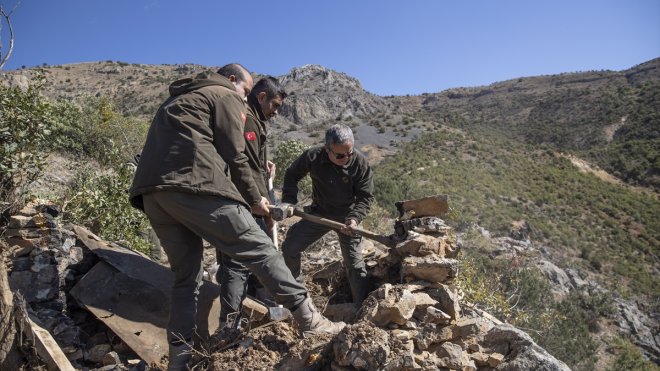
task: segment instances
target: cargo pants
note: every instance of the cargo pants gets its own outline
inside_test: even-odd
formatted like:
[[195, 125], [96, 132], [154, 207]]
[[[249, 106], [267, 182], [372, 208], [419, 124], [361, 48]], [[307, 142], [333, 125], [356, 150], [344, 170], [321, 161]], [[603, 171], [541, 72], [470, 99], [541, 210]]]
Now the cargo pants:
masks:
[[272, 242], [256, 223], [249, 210], [242, 204], [236, 201], [216, 196], [208, 196], [168, 191], [158, 191], [143, 195], [145, 212], [167, 255], [174, 277], [174, 282], [171, 293], [170, 316], [168, 324], [168, 338], [171, 342], [179, 337], [187, 340], [192, 338], [195, 328], [195, 316], [197, 308], [197, 297], [203, 274], [202, 257], [203, 253], [202, 238], [208, 242], [223, 254], [241, 263], [252, 272], [273, 296], [276, 302], [290, 309], [297, 307], [307, 297], [307, 291], [301, 283], [297, 282], [285, 264], [283, 257], [274, 247]]
[[[301, 282], [301, 253], [324, 235], [334, 229], [330, 227], [305, 220], [301, 220], [292, 226], [288, 231], [281, 248], [284, 259], [292, 274]], [[340, 232], [336, 231], [339, 238], [340, 246], [353, 301], [355, 303], [360, 303], [366, 298], [369, 293], [369, 283], [365, 265], [362, 254], [361, 236], [350, 236]], [[343, 223], [343, 219], [339, 220], [335, 217], [334, 219]]]
[[[249, 269], [242, 264], [226, 255], [222, 254], [218, 251], [216, 255], [219, 266], [216, 276], [216, 280], [220, 286], [220, 323], [226, 323], [230, 314], [240, 312], [243, 299], [249, 294], [256, 297], [256, 291], [251, 293], [251, 290], [258, 290], [262, 285], [250, 273]], [[268, 235], [265, 222], [263, 218], [254, 217], [258, 226]]]

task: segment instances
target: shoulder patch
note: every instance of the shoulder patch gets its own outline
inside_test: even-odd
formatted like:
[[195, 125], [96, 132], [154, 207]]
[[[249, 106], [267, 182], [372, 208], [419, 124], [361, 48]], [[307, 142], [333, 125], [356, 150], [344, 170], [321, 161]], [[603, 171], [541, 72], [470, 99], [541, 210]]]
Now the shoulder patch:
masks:
[[245, 132], [244, 135], [246, 140], [251, 141], [255, 141], [256, 139], [256, 133], [252, 131], [250, 132]]

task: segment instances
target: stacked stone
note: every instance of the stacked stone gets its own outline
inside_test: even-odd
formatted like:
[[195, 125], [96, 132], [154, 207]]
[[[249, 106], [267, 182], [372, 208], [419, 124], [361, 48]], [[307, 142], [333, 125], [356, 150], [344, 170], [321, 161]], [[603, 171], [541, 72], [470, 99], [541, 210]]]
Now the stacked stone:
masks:
[[[540, 359], [547, 364], [562, 364], [550, 356], [537, 346], [533, 348], [531, 338], [521, 331], [504, 324], [491, 316], [468, 308], [463, 312], [459, 303], [459, 296], [454, 281], [458, 273], [459, 262], [457, 258], [459, 249], [450, 227], [439, 218], [427, 217], [407, 222], [404, 226], [409, 226], [408, 238], [389, 250], [368, 258], [367, 264], [373, 277], [381, 281], [380, 286], [365, 300], [354, 324], [349, 326], [337, 336], [333, 344], [333, 370], [365, 369], [396, 370], [450, 369], [457, 370], [492, 370], [505, 361], [505, 354], [514, 355], [519, 347], [537, 350], [532, 363]], [[527, 359], [519, 361], [523, 368], [515, 366], [511, 369], [524, 369], [532, 364]]]
[[49, 204], [38, 204], [27, 206], [10, 218], [5, 234], [11, 264], [9, 272], [9, 284], [15, 294], [19, 293], [25, 300], [31, 319], [50, 333], [70, 361], [99, 364], [112, 348], [106, 335], [101, 326], [94, 326], [99, 321], [90, 321], [90, 315], [83, 309], [67, 294], [81, 276], [85, 273], [97, 262], [97, 258], [89, 250], [78, 245], [74, 232], [59, 227], [55, 218], [59, 213], [59, 207]]

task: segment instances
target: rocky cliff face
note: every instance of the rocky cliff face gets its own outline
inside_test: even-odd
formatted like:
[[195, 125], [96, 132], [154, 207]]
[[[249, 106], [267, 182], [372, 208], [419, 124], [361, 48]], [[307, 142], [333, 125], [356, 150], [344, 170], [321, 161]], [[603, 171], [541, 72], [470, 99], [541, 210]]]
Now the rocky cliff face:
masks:
[[286, 75], [280, 76], [280, 80], [291, 95], [285, 102], [282, 109], [282, 116], [295, 124], [299, 125], [320, 123], [339, 119], [343, 121], [347, 119], [372, 115], [383, 106], [383, 99], [365, 91], [358, 80], [339, 72], [334, 71], [318, 65], [307, 65], [302, 67], [293, 69]]

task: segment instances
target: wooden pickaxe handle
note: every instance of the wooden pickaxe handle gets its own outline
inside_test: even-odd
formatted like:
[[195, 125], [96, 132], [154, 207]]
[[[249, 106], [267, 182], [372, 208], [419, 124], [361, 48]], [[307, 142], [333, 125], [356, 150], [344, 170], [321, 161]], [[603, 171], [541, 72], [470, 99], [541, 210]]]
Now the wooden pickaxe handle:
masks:
[[[299, 208], [292, 207], [293, 215], [297, 216], [301, 218], [312, 222], [318, 224], [324, 225], [338, 230], [346, 226], [339, 222], [325, 218], [310, 214], [306, 213]], [[355, 233], [380, 243], [389, 247], [394, 247], [396, 244], [389, 236], [380, 235], [362, 228], [357, 227], [352, 229]]]

